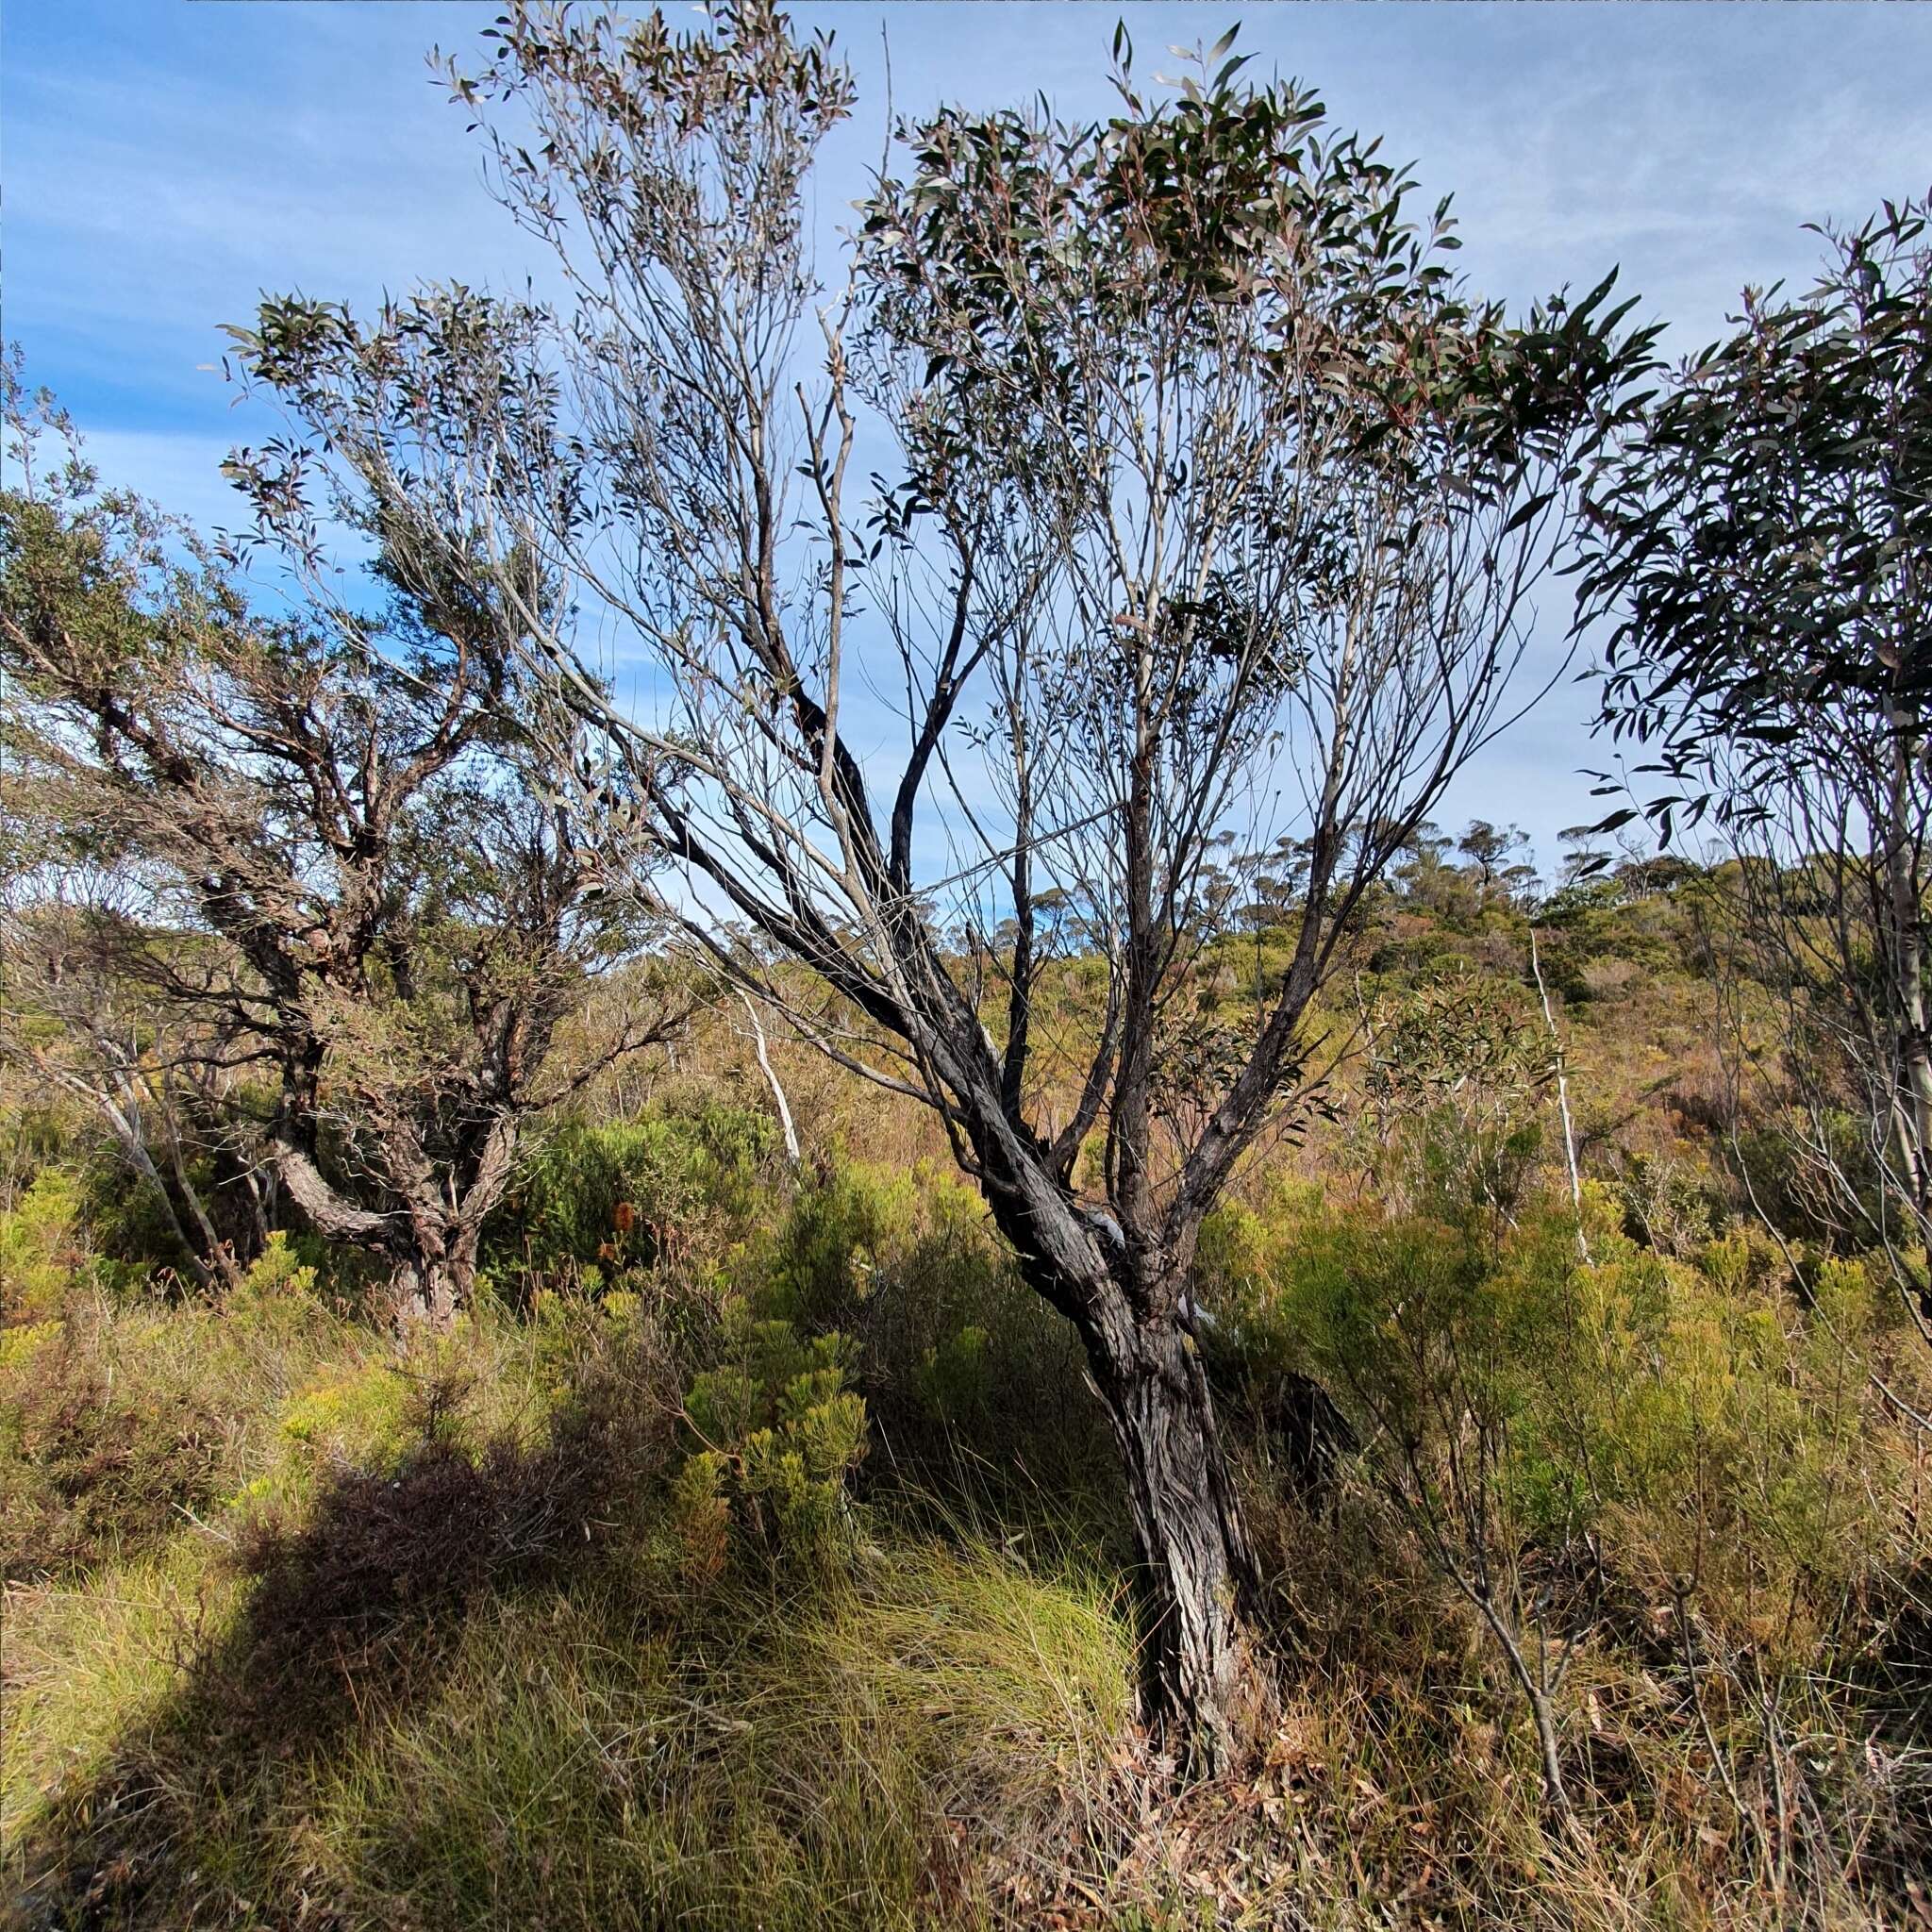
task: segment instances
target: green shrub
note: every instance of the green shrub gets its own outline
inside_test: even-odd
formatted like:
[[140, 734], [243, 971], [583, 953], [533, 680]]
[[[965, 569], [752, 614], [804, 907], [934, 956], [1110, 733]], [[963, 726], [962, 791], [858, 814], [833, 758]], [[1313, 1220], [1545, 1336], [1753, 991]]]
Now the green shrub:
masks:
[[1307, 1228], [1274, 1262], [1273, 1298], [1251, 1303], [1245, 1317], [1252, 1346], [1315, 1374], [1353, 1409], [1365, 1440], [1418, 1509], [1466, 1524], [1480, 1518], [1499, 1550], [1532, 1541], [1554, 1553], [1586, 1534], [1601, 1560], [1652, 1606], [1693, 1589], [1704, 1612], [1744, 1639], [1797, 1660], [1834, 1616], [1856, 1579], [1896, 1550], [1895, 1477], [1872, 1449], [1879, 1418], [1855, 1353], [1878, 1319], [1879, 1300], [1857, 1266], [1840, 1268], [1817, 1293], [1822, 1317], [1807, 1318], [1767, 1280], [1767, 1251], [1739, 1236], [1707, 1245], [1690, 1263], [1640, 1248], [1618, 1232], [1605, 1199], [1591, 1191], [1589, 1264], [1578, 1263], [1574, 1222], [1553, 1206], [1492, 1248], [1448, 1224], [1356, 1214]]
[[1725, 1219], [1725, 1205], [1713, 1175], [1681, 1160], [1632, 1152], [1620, 1158], [1610, 1189], [1623, 1211], [1624, 1231], [1636, 1240], [1673, 1258], [1685, 1258], [1717, 1236]]
[[[192, 1284], [194, 1279], [189, 1256], [158, 1187], [132, 1168], [112, 1144], [95, 1144], [77, 1169], [75, 1179], [77, 1214], [92, 1244], [101, 1254], [130, 1264], [169, 1271]], [[206, 1161], [190, 1162], [190, 1174], [206, 1203], [211, 1197], [211, 1174]]]
[[1081, 1349], [1072, 1326], [1024, 1284], [975, 1189], [952, 1168], [924, 1161], [908, 1173], [843, 1160], [801, 1187], [769, 1241], [747, 1244], [735, 1273], [755, 1310], [789, 1319], [804, 1332], [835, 1327], [856, 1345], [850, 1374], [891, 1449], [891, 1478], [962, 1502], [962, 1482], [978, 1497], [1031, 1514], [1043, 1503], [1056, 1517], [1068, 1508], [1112, 1530], [1120, 1486], [1105, 1419], [1087, 1389]]
[[984, 1417], [992, 1403], [995, 1386], [991, 1368], [993, 1338], [986, 1328], [971, 1322], [924, 1351], [917, 1384], [922, 1401], [948, 1424]]
[[45, 1322], [59, 1312], [77, 1285], [94, 1286], [103, 1275], [87, 1250], [78, 1230], [78, 1186], [69, 1170], [43, 1166], [12, 1209], [0, 1213], [0, 1324]]
[[847, 1386], [853, 1347], [836, 1331], [803, 1341], [789, 1322], [755, 1319], [742, 1301], [727, 1305], [721, 1339], [724, 1362], [698, 1375], [686, 1397], [685, 1416], [699, 1444], [677, 1477], [673, 1499], [675, 1526], [694, 1574], [716, 1574], [727, 1551], [724, 1537], [727, 1524], [740, 1531], [744, 1546], [772, 1560], [824, 1558], [840, 1546], [852, 1517], [846, 1480], [867, 1453], [864, 1401]]
[[1541, 1115], [1553, 1074], [1552, 1042], [1524, 989], [1445, 959], [1424, 981], [1400, 996], [1385, 991], [1373, 1002], [1362, 1082], [1364, 1103], [1350, 1139], [1386, 1202], [1449, 1218], [1508, 1219], [1524, 1197], [1542, 1149]]
[[11, 1330], [0, 1355], [0, 1559], [9, 1576], [83, 1571], [156, 1548], [175, 1530], [230, 1497], [275, 1457], [275, 1411], [328, 1359], [355, 1358], [348, 1327], [312, 1298], [312, 1276], [276, 1239], [227, 1302], [175, 1306], [133, 1291], [104, 1293], [91, 1270], [58, 1246], [70, 1223], [72, 1198], [48, 1171], [13, 1222], [16, 1257], [23, 1227], [35, 1230], [43, 1255], [30, 1282], [34, 1293], [58, 1309], [54, 1319]]
[[884, 1173], [842, 1159], [821, 1175], [808, 1178], [795, 1193], [771, 1244], [751, 1249], [745, 1258], [747, 1271], [755, 1273], [759, 1305], [808, 1330], [857, 1328], [874, 1290], [882, 1257], [917, 1239], [919, 1187], [913, 1174]]
[[525, 1269], [541, 1279], [594, 1266], [608, 1278], [630, 1268], [713, 1256], [753, 1223], [774, 1143], [774, 1129], [763, 1115], [752, 1109], [708, 1103], [677, 1113], [654, 1113], [635, 1122], [597, 1125], [575, 1118], [554, 1123], [526, 1150], [516, 1181], [485, 1227], [482, 1265], [500, 1279]]

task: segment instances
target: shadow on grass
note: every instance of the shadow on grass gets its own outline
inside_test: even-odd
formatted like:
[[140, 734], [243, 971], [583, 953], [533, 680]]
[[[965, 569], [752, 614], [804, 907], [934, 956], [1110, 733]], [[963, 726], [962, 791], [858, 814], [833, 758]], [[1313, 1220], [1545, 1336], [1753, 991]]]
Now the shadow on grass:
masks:
[[169, 1694], [130, 1722], [96, 1774], [57, 1796], [44, 1822], [13, 1855], [24, 1883], [0, 1921], [40, 1932], [215, 1925], [333, 1927], [338, 1922], [318, 1899], [260, 1897], [258, 1848], [295, 1828], [304, 1769], [324, 1765], [437, 1693], [473, 1608], [487, 1599], [563, 1581], [596, 1559], [670, 1449], [669, 1433], [608, 1400], [569, 1411], [536, 1448], [499, 1439], [471, 1454], [433, 1425], [395, 1471], [339, 1473], [296, 1524], [258, 1524], [239, 1541], [232, 1560], [249, 1580], [245, 1604], [224, 1634], [188, 1656]]

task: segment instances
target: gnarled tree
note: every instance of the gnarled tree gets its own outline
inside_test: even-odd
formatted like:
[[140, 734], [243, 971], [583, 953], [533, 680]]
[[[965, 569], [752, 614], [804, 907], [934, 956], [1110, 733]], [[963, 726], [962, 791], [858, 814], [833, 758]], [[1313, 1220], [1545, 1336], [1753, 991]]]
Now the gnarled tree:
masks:
[[[55, 1025], [137, 1168], [148, 1158], [127, 1094], [246, 1064], [267, 1074], [268, 1105], [249, 1121], [260, 1165], [321, 1234], [369, 1249], [391, 1265], [399, 1307], [443, 1320], [472, 1291], [481, 1223], [508, 1183], [522, 1122], [595, 1069], [560, 1076], [550, 1064], [552, 1037], [591, 974], [634, 939], [564, 808], [526, 784], [529, 695], [518, 674], [523, 618], [432, 570], [400, 526], [374, 530], [387, 603], [358, 611], [318, 592], [288, 617], [261, 615], [213, 553], [129, 497], [100, 493], [77, 458], [44, 460], [65, 437], [61, 418], [11, 385], [7, 401], [20, 483], [0, 496], [0, 639], [8, 796], [30, 807], [51, 838], [42, 893], [24, 874], [9, 908], [8, 1008], [16, 1051]], [[99, 1038], [99, 999], [75, 999], [79, 983], [130, 988], [175, 1023], [164, 1042]], [[120, 870], [125, 885], [111, 909], [59, 908], [57, 888], [82, 853]], [[669, 1005], [640, 1011], [606, 1052], [631, 1051], [676, 1017]], [[184, 1240], [218, 1267], [222, 1249], [211, 1226], [184, 1226]], [[158, 1168], [151, 1176], [178, 1213], [183, 1195]]]
[[[1200, 1225], [1245, 1151], [1307, 1095], [1325, 1050], [1310, 1010], [1360, 895], [1503, 716], [1533, 586], [1562, 532], [1566, 484], [1638, 353], [1595, 295], [1513, 327], [1460, 293], [1442, 260], [1447, 220], [1411, 220], [1406, 181], [1293, 88], [1249, 89], [1229, 62], [1159, 101], [1135, 92], [1121, 40], [1122, 114], [1100, 126], [947, 112], [899, 130], [905, 178], [881, 176], [829, 295], [811, 263], [803, 211], [816, 150], [852, 106], [852, 83], [823, 40], [801, 44], [766, 5], [741, 6], [688, 38], [653, 17], [513, 8], [487, 73], [453, 77], [458, 97], [513, 124], [492, 149], [505, 201], [558, 255], [571, 294], [564, 312], [499, 311], [503, 358], [529, 358], [502, 409], [475, 395], [432, 435], [392, 407], [453, 295], [393, 306], [366, 325], [302, 303], [271, 304], [241, 349], [374, 499], [487, 504], [493, 556], [537, 555], [652, 673], [630, 705], [612, 703], [576, 631], [525, 612], [556, 692], [602, 746], [577, 782], [682, 864], [667, 904], [695, 941], [830, 1053], [934, 1107], [1034, 1288], [1076, 1326], [1120, 1447], [1139, 1547], [1149, 1709], [1197, 1765], [1225, 1760], [1263, 1684], [1246, 1655], [1255, 1564], [1192, 1336], [1188, 1283]], [[1220, 860], [1289, 841], [1306, 851], [1290, 969], [1246, 1023], [1211, 1020], [1196, 970], [1202, 945], [1241, 905]], [[1103, 1007], [1076, 1067], [1039, 1010], [1049, 921], [1067, 907], [1103, 963]], [[758, 963], [775, 951], [837, 996], [828, 1009]], [[1002, 983], [983, 1000], [974, 963], [992, 960]]]

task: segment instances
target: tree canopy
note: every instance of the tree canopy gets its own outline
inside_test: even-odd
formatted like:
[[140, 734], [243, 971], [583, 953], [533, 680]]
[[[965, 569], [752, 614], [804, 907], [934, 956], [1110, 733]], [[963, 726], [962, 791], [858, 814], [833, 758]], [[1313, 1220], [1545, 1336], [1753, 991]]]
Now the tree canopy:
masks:
[[[12, 683], [5, 722], [8, 808], [43, 833], [35, 861], [16, 870], [8, 927], [15, 995], [67, 1016], [68, 1074], [108, 1101], [133, 1074], [98, 1023], [106, 988], [120, 983], [186, 1027], [173, 1046], [190, 1066], [265, 1073], [260, 1164], [320, 1232], [369, 1247], [395, 1267], [403, 1299], [441, 1314], [469, 1292], [480, 1224], [506, 1186], [522, 1117], [545, 1102], [551, 1041], [591, 975], [634, 944], [639, 927], [628, 896], [603, 894], [601, 865], [566, 808], [532, 788], [534, 691], [516, 645], [517, 616], [455, 579], [423, 574], [394, 527], [376, 529], [381, 602], [361, 608], [336, 599], [314, 572], [279, 613], [253, 607], [236, 572], [208, 544], [125, 494], [100, 491], [51, 405], [10, 385], [6, 402], [20, 486], [0, 494], [0, 662]], [[58, 889], [63, 869], [91, 858], [122, 885], [82, 901]], [[660, 1015], [642, 1014], [614, 1051], [654, 1032]]]

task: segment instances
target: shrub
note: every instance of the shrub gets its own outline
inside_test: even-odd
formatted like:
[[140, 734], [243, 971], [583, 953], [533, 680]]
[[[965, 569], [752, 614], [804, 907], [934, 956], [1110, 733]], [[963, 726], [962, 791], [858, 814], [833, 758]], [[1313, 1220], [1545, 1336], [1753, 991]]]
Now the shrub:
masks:
[[754, 1247], [745, 1255], [741, 1277], [755, 1277], [760, 1306], [809, 1331], [858, 1328], [875, 1288], [882, 1257], [909, 1245], [916, 1238], [920, 1194], [918, 1179], [936, 1180], [936, 1175], [880, 1173], [860, 1163], [840, 1159], [798, 1188], [770, 1245]]
[[[327, 1358], [355, 1359], [349, 1328], [312, 1299], [312, 1276], [277, 1240], [227, 1302], [174, 1307], [140, 1291], [105, 1292], [91, 1269], [56, 1248], [35, 1291], [43, 1301], [57, 1295], [58, 1318], [11, 1331], [0, 1354], [0, 1560], [9, 1577], [78, 1572], [158, 1547], [170, 1532], [229, 1498], [275, 1456], [275, 1412]], [[22, 1212], [40, 1237], [70, 1228], [71, 1195], [51, 1190], [45, 1174]]]
[[513, 1187], [485, 1226], [483, 1266], [499, 1277], [525, 1269], [541, 1280], [592, 1266], [608, 1278], [631, 1268], [714, 1256], [752, 1223], [774, 1141], [771, 1124], [755, 1109], [695, 1103], [679, 1113], [655, 1112], [636, 1122], [599, 1125], [575, 1118], [552, 1124], [526, 1152]]
[[876, 1476], [925, 1493], [942, 1491], [952, 1504], [997, 1495], [1000, 1508], [1036, 1514], [1044, 1503], [1062, 1523], [1069, 1509], [1110, 1534], [1119, 1506], [1119, 1482], [1104, 1415], [1088, 1391], [1079, 1342], [1069, 1324], [1023, 1284], [974, 1189], [953, 1169], [922, 1162], [910, 1171], [882, 1172], [858, 1161], [841, 1161], [801, 1187], [769, 1243], [749, 1243], [734, 1272], [755, 1309], [787, 1318], [804, 1332], [833, 1326], [856, 1345], [850, 1374], [891, 1450], [891, 1465]]
[[1336, 1391], [1378, 1455], [1392, 1456], [1419, 1509], [1488, 1524], [1499, 1547], [1532, 1539], [1552, 1552], [1587, 1534], [1599, 1558], [1648, 1604], [1668, 1606], [1690, 1578], [1707, 1615], [1793, 1659], [1804, 1655], [1857, 1575], [1886, 1558], [1896, 1532], [1884, 1457], [1874, 1458], [1874, 1400], [1846, 1348], [1872, 1331], [1877, 1302], [1858, 1269], [1840, 1269], [1820, 1296], [1829, 1321], [1807, 1319], [1770, 1289], [1764, 1253], [1740, 1236], [1707, 1245], [1692, 1264], [1639, 1248], [1616, 1231], [1593, 1195], [1590, 1264], [1576, 1261], [1574, 1224], [1555, 1208], [1491, 1249], [1448, 1224], [1350, 1216], [1308, 1229], [1276, 1262], [1275, 1300], [1249, 1316], [1260, 1346], [1301, 1365]]
[[1399, 998], [1383, 993], [1371, 1008], [1363, 1108], [1354, 1139], [1385, 1200], [1454, 1219], [1473, 1216], [1507, 1219], [1524, 1198], [1541, 1151], [1541, 1114], [1554, 1070], [1551, 1041], [1534, 1017], [1524, 991], [1462, 972], [1446, 971]]
[[1716, 1237], [1725, 1218], [1724, 1204], [1713, 1175], [1678, 1159], [1631, 1152], [1619, 1159], [1610, 1189], [1622, 1210], [1624, 1231], [1633, 1239], [1673, 1259], [1685, 1259]]
[[41, 1323], [58, 1314], [78, 1281], [93, 1282], [99, 1274], [81, 1240], [77, 1226], [78, 1200], [75, 1176], [58, 1167], [42, 1167], [14, 1208], [0, 1214], [0, 1324]]
[[686, 1420], [700, 1445], [687, 1460], [674, 1490], [674, 1523], [691, 1570], [698, 1575], [717, 1573], [726, 1553], [726, 1525], [741, 1531], [742, 1545], [768, 1560], [819, 1559], [839, 1548], [852, 1518], [846, 1480], [867, 1453], [864, 1401], [846, 1385], [853, 1349], [836, 1331], [806, 1341], [783, 1319], [756, 1320], [741, 1301], [728, 1305], [721, 1339], [725, 1361], [697, 1376], [685, 1401]]

